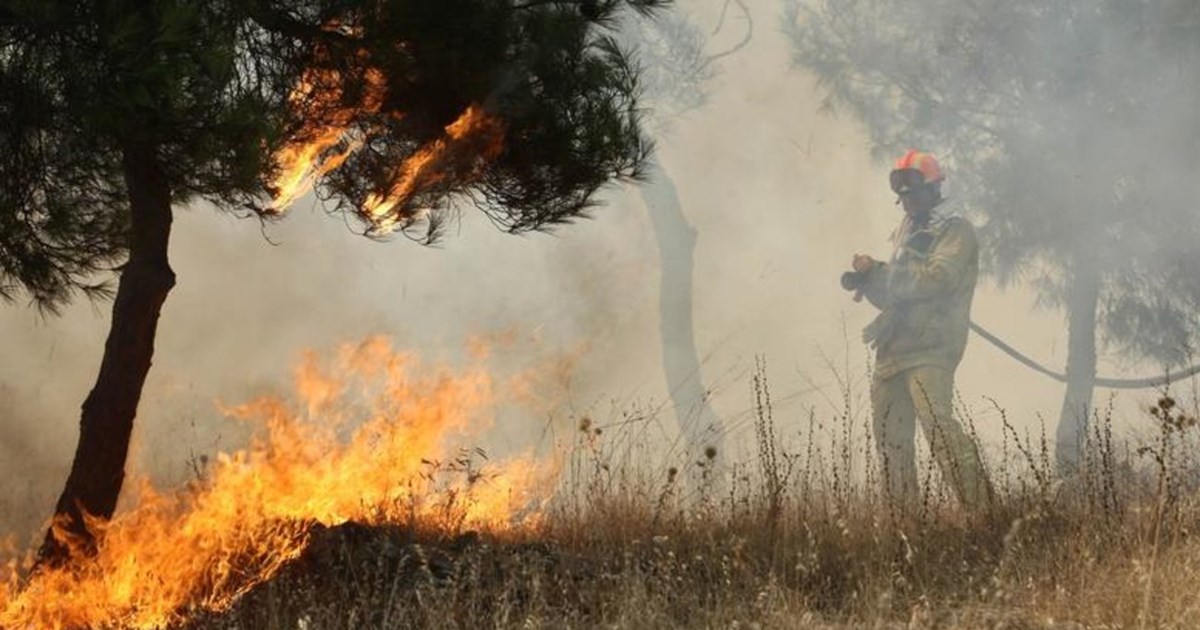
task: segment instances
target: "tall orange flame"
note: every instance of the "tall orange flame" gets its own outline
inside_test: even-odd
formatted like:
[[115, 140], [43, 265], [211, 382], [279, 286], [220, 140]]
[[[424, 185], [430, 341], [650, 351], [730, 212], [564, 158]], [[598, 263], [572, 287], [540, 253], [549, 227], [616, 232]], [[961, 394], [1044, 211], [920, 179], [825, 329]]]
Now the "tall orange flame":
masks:
[[298, 403], [271, 396], [225, 410], [232, 416], [261, 424], [263, 432], [248, 449], [219, 457], [206, 480], [185, 491], [159, 492], [144, 481], [138, 484], [136, 502], [105, 527], [97, 557], [67, 569], [41, 571], [19, 586], [17, 572], [11, 566], [6, 587], [0, 588], [0, 628], [158, 627], [183, 620], [186, 610], [222, 610], [304, 551], [312, 523], [411, 523], [415, 517], [424, 525], [461, 526], [500, 532], [536, 525], [538, 512], [554, 468], [523, 457], [496, 464], [487, 476], [474, 475], [433, 476], [434, 462], [454, 459], [453, 438], [476, 433], [489, 425], [489, 411], [503, 397], [485, 371], [477, 367], [457, 374], [443, 367], [427, 378], [418, 375], [420, 365], [415, 355], [394, 351], [386, 338], [373, 338], [356, 346], [344, 346], [329, 366], [310, 352], [295, 373]]

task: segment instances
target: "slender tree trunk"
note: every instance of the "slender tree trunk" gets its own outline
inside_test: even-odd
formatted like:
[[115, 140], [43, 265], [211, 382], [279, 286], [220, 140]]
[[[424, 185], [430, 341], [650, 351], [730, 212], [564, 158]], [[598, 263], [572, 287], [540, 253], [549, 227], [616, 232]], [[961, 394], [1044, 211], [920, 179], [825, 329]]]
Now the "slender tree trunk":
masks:
[[176, 279], [168, 261], [168, 244], [172, 219], [170, 191], [153, 142], [131, 139], [123, 148], [123, 171], [130, 203], [131, 221], [129, 259], [121, 273], [98, 379], [83, 405], [79, 440], [70, 473], [55, 509], [55, 524], [49, 529], [39, 553], [39, 563], [60, 564], [75, 555], [93, 553], [98, 532], [86, 522], [85, 516], [106, 521], [113, 515], [123, 482], [126, 459], [136, 410], [151, 362], [160, 310]]
[[1075, 256], [1068, 296], [1068, 354], [1066, 371], [1067, 383], [1056, 433], [1055, 456], [1060, 473], [1069, 474], [1078, 468], [1092, 410], [1092, 398], [1095, 385], [1097, 357], [1096, 344], [1096, 327], [1101, 275], [1094, 256], [1086, 253]]
[[660, 325], [663, 367], [680, 431], [690, 458], [709, 461], [705, 454], [708, 449], [716, 449], [711, 465], [720, 466], [724, 460], [723, 434], [720, 420], [711, 407], [702, 377], [700, 362], [695, 343], [693, 323], [693, 257], [697, 234], [684, 215], [674, 182], [667, 171], [655, 161], [650, 166], [650, 181], [639, 189], [649, 211], [659, 249], [661, 265], [660, 288]]

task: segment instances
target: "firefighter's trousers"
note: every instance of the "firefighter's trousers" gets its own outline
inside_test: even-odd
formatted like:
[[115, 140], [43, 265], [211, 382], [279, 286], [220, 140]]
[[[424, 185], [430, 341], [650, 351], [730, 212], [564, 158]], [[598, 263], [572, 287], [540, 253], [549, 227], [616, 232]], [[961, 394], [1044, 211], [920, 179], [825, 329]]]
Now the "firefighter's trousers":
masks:
[[923, 366], [908, 369], [887, 378], [876, 378], [872, 384], [873, 425], [876, 447], [881, 459], [881, 473], [892, 498], [903, 505], [912, 506], [919, 495], [915, 451], [915, 425], [919, 423], [944, 480], [953, 490], [964, 507], [971, 509], [983, 507], [989, 500], [991, 489], [975, 441], [970, 438], [953, 415], [953, 372], [939, 367]]

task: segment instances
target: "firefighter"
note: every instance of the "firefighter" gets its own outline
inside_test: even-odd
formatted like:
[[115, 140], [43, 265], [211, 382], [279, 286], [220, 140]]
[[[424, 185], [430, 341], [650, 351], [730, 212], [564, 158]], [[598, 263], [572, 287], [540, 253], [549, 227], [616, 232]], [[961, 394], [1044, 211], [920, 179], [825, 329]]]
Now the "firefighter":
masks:
[[883, 464], [881, 470], [892, 497], [907, 505], [918, 495], [915, 457], [915, 426], [919, 424], [943, 476], [964, 506], [978, 509], [990, 499], [991, 489], [975, 443], [952, 414], [953, 378], [964, 351], [969, 329], [970, 308], [978, 273], [978, 243], [971, 223], [949, 211], [941, 193], [942, 171], [933, 154], [910, 150], [896, 162], [889, 181], [906, 215], [892, 237], [894, 251], [887, 263], [859, 253], [852, 258], [852, 271], [843, 276], [843, 285], [881, 310], [876, 319], [864, 329], [863, 339], [875, 348], [876, 360], [871, 393], [875, 443]]

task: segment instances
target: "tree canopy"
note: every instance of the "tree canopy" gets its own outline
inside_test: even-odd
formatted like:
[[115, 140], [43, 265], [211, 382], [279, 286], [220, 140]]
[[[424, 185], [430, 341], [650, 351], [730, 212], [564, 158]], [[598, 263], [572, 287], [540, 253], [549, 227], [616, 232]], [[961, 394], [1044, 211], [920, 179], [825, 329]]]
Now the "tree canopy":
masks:
[[[149, 138], [163, 168], [173, 205], [201, 198], [233, 212], [277, 215], [269, 203], [290, 148], [312, 142], [333, 129], [340, 131], [316, 158], [345, 157], [340, 166], [319, 174], [314, 188], [338, 210], [355, 216], [375, 234], [420, 223], [435, 235], [441, 213], [454, 199], [468, 199], [508, 230], [531, 230], [567, 219], [587, 209], [597, 188], [614, 178], [635, 176], [650, 147], [638, 128], [638, 78], [633, 63], [603, 26], [614, 22], [622, 6], [647, 11], [664, 0], [585, 1], [453, 0], [162, 1], [107, 0], [103, 2], [7, 2], [0, 10], [0, 283], [0, 294], [12, 298], [24, 292], [44, 307], [59, 307], [77, 291], [95, 292], [126, 253], [128, 192], [121, 165], [123, 146], [136, 137]], [[477, 136], [494, 145], [484, 151], [480, 138], [451, 147], [433, 169], [415, 175], [398, 167], [448, 134], [447, 128], [473, 106], [494, 122]], [[411, 186], [382, 212], [378, 199], [399, 185]]]

